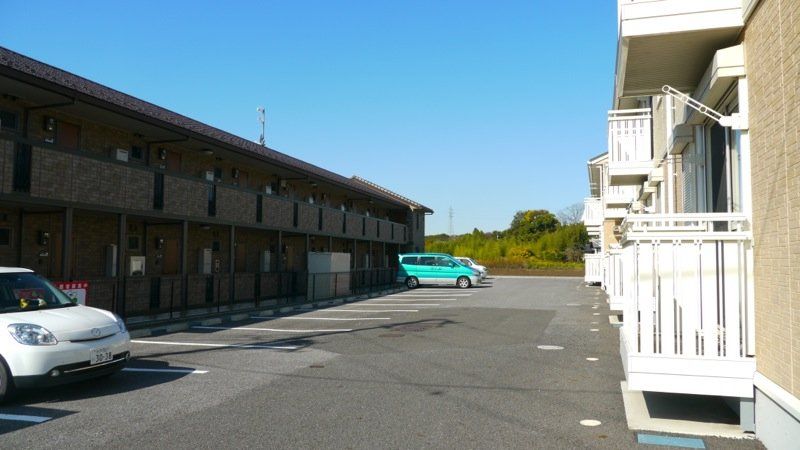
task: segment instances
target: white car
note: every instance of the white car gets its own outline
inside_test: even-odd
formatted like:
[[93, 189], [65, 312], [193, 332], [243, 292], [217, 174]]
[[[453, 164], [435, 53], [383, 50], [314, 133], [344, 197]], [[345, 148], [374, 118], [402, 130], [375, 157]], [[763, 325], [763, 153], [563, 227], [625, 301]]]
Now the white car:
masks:
[[15, 388], [24, 388], [57, 385], [110, 374], [122, 369], [130, 357], [130, 338], [124, 323], [120, 317], [110, 312], [73, 303], [68, 296], [56, 288], [43, 277], [27, 269], [0, 267], [0, 401]]
[[473, 259], [466, 257], [457, 257], [455, 258], [464, 264], [469, 267], [479, 271], [481, 275], [481, 280], [485, 280], [488, 275], [488, 270], [485, 266], [477, 264]]

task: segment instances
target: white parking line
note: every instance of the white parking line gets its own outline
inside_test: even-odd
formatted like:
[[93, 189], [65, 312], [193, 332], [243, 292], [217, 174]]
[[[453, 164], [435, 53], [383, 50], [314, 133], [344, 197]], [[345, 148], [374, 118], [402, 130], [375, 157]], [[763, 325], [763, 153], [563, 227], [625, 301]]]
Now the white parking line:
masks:
[[280, 332], [289, 333], [301, 333], [324, 332], [349, 332], [353, 329], [308, 329], [304, 330], [286, 329], [263, 328], [253, 327], [225, 327], [203, 326], [193, 326], [192, 329], [201, 329], [224, 330], [258, 331]]
[[379, 298], [371, 299], [371, 301], [400, 301], [404, 302], [425, 301], [458, 301], [464, 299], [448, 298], [439, 298], [417, 297], [402, 297], [404, 298], [390, 297], [392, 298], [386, 297], [388, 298]]
[[417, 294], [394, 294], [386, 296], [388, 297], [444, 297], [448, 298], [457, 297], [468, 297], [474, 294], [442, 294], [422, 293]]
[[0, 420], [21, 421], [27, 422], [40, 423], [45, 422], [52, 419], [52, 417], [38, 416], [26, 415], [4, 414], [0, 414]]
[[[390, 309], [386, 310], [366, 309], [363, 310], [359, 309], [329, 309], [324, 312], [359, 312], [376, 313], [399, 312], [420, 312], [416, 309]], [[380, 306], [379, 304], [375, 306]]]
[[259, 348], [266, 349], [289, 350], [294, 350], [300, 348], [297, 346], [282, 346], [268, 345], [246, 344], [223, 344], [184, 342], [155, 341], [143, 340], [132, 340], [129, 342], [140, 344], [166, 345], [183, 346], [213, 347], [214, 348]]
[[427, 306], [439, 306], [439, 303], [362, 303], [361, 306], [412, 306], [416, 307]]
[[352, 321], [375, 320], [391, 320], [391, 317], [379, 317], [357, 318], [339, 318], [317, 317], [282, 317], [256, 316], [251, 316], [251, 319], [270, 319], [293, 320], [316, 320], [339, 321]]
[[129, 372], [168, 373], [176, 373], [199, 374], [205, 374], [209, 372], [205, 370], [187, 369], [159, 369], [139, 368], [135, 368], [127, 367], [122, 369], [122, 371]]

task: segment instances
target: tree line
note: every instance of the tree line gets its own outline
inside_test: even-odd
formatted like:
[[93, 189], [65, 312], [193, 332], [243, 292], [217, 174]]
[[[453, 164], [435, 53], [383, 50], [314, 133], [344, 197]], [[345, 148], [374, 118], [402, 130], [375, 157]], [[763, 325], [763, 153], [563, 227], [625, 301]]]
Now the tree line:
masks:
[[469, 256], [490, 267], [537, 269], [578, 269], [583, 267], [583, 253], [589, 242], [589, 237], [583, 224], [579, 222], [580, 213], [574, 205], [559, 213], [559, 217], [546, 210], [526, 210], [516, 212], [507, 230], [486, 232], [475, 228], [471, 233], [455, 236], [440, 234], [426, 237], [426, 251], [446, 253], [456, 256]]

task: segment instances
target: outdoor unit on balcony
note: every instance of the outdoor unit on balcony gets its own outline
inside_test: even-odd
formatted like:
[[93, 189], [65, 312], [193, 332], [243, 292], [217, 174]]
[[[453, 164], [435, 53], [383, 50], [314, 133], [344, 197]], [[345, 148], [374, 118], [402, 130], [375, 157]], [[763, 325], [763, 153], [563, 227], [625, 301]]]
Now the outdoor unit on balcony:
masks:
[[204, 172], [204, 176], [205, 180], [214, 182], [214, 171], [212, 170], [208, 170]]
[[271, 266], [271, 251], [263, 251], [259, 253], [259, 268], [260, 272], [270, 272]]
[[212, 248], [205, 248], [199, 250], [199, 259], [198, 272], [202, 274], [208, 274], [212, 273]]

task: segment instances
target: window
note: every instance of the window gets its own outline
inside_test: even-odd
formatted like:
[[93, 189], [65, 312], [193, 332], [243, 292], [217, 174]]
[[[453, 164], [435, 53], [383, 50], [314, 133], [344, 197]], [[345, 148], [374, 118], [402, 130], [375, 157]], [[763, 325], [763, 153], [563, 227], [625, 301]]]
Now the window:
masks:
[[417, 263], [418, 257], [406, 256], [404, 258], [403, 256], [401, 263], [407, 265], [416, 265]]
[[11, 229], [9, 228], [0, 228], [0, 246], [10, 246], [11, 244]]
[[144, 153], [141, 147], [139, 146], [133, 146], [131, 147], [130, 158], [132, 159], [141, 161], [144, 157]]
[[436, 257], [430, 256], [424, 256], [419, 258], [419, 260], [418, 264], [420, 265], [435, 266], [436, 264]]
[[140, 250], [140, 237], [138, 236], [129, 236], [128, 239], [128, 250], [131, 250], [136, 251]]
[[0, 129], [3, 131], [17, 131], [17, 115], [11, 111], [0, 110]]

